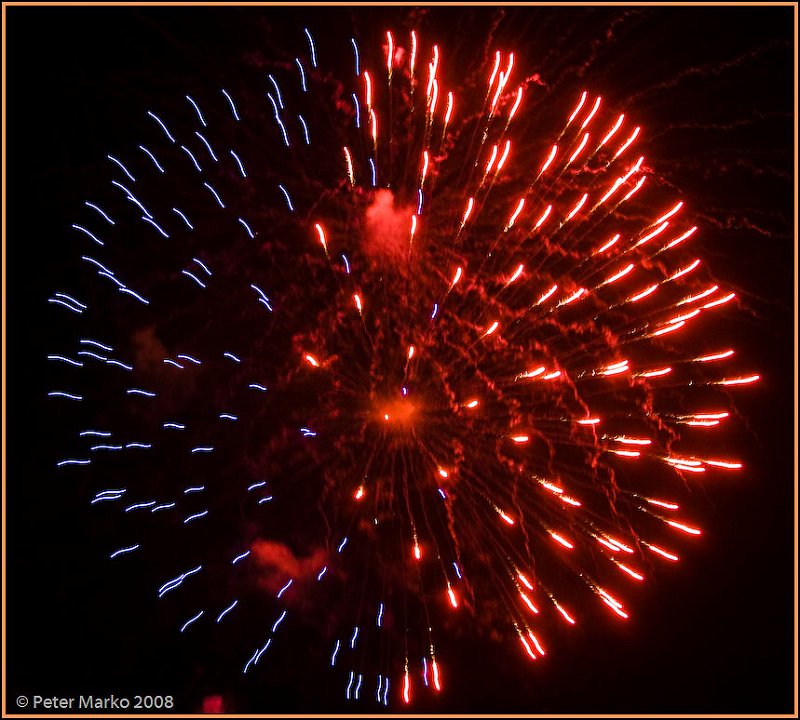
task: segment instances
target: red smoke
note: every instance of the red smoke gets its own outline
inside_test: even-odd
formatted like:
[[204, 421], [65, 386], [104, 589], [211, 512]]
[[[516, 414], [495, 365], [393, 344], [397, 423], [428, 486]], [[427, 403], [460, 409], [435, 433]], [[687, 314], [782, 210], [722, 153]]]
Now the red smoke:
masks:
[[396, 261], [406, 256], [409, 250], [410, 229], [413, 210], [412, 206], [400, 207], [395, 207], [393, 193], [387, 189], [381, 189], [376, 192], [372, 204], [366, 209], [366, 233], [364, 250], [373, 260], [384, 261]]

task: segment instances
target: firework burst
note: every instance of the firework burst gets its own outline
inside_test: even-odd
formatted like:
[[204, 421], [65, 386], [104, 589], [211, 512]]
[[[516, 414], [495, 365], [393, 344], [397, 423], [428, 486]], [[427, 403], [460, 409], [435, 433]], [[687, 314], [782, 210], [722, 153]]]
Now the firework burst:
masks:
[[107, 553], [114, 564], [157, 556], [157, 569], [141, 570], [180, 634], [235, 636], [243, 675], [257, 674], [264, 653], [279, 652], [296, 625], [315, 632], [348, 700], [405, 705], [447, 683], [441, 650], [454, 627], [499, 633], [522, 660], [542, 661], [571, 627], [601, 612], [620, 622], [630, 617], [629, 599], [660, 563], [674, 563], [702, 530], [686, 491], [706, 476], [739, 470], [740, 461], [714, 453], [714, 433], [731, 415], [729, 391], [759, 380], [712, 331], [715, 316], [735, 307], [735, 294], [714, 282], [691, 246], [697, 233], [689, 201], [648, 190], [653, 172], [638, 148], [645, 131], [589, 89], [568, 101], [558, 122], [537, 121], [547, 93], [510, 50], [498, 49], [486, 60], [480, 77], [460, 78], [445, 48], [414, 32], [362, 46], [354, 36], [339, 43], [335, 64], [348, 57], [348, 76], [337, 77], [306, 28], [296, 54], [263, 67], [257, 86], [184, 96], [170, 111], [149, 107], [141, 137], [108, 157], [109, 179], [77, 214], [72, 229], [82, 268], [47, 299], [72, 324], [75, 339], [52, 351], [52, 402], [77, 411], [85, 425], [57, 466], [85, 491], [116, 543]]

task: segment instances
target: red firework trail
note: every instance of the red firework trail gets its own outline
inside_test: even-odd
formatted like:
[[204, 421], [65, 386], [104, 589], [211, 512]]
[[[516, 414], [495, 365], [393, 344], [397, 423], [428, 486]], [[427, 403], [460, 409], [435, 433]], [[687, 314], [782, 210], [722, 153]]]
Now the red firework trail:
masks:
[[74, 224], [83, 270], [48, 300], [75, 321], [76, 342], [54, 351], [53, 397], [83, 410], [78, 448], [57, 466], [77, 466], [99, 512], [112, 513], [120, 543], [109, 554], [115, 563], [149, 551], [164, 574], [152, 591], [176, 618], [176, 632], [235, 636], [242, 642], [241, 671], [251, 675], [271, 645], [289, 642], [290, 625], [313, 626], [325, 643], [347, 699], [410, 704], [421, 690], [439, 692], [447, 678], [437, 654], [454, 625], [497, 628], [524, 658], [541, 661], [562, 632], [598, 609], [621, 621], [630, 617], [627, 595], [663, 562], [672, 563], [702, 529], [683, 499], [687, 486], [743, 466], [714, 452], [713, 433], [731, 414], [728, 390], [759, 380], [737, 366], [736, 351], [713, 334], [715, 316], [731, 311], [736, 296], [709, 279], [703, 261], [692, 254], [691, 203], [649, 189], [650, 171], [636, 144], [647, 133], [587, 89], [575, 99], [550, 137], [537, 130], [537, 92], [512, 52], [496, 50], [480, 83], [454, 83], [444, 47], [389, 32], [362, 58], [355, 38], [343, 47], [355, 64], [350, 78], [334, 80], [305, 29], [306, 48], [294, 61], [275, 65], [257, 92], [221, 90], [199, 101], [189, 95], [173, 119], [149, 109], [150, 131], [109, 159], [114, 179]]

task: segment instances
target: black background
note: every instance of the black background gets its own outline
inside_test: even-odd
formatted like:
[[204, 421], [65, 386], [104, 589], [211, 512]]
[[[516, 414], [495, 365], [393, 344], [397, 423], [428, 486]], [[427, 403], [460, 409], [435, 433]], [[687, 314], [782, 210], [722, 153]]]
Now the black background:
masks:
[[[420, 23], [425, 36], [482, 47], [487, 29], [497, 18], [497, 45], [516, 48], [520, 65], [535, 69], [560, 92], [578, 91], [584, 83], [633, 115], [647, 129], [647, 162], [691, 200], [703, 223], [701, 250], [720, 280], [738, 291], [742, 307], [733, 329], [743, 354], [764, 380], [735, 394], [746, 439], [740, 453], [747, 468], [697, 496], [706, 535], [676, 567], [666, 567], [637, 602], [631, 622], [585, 626], [532, 669], [506, 648], [459, 639], [444, 651], [448, 687], [431, 712], [614, 713], [786, 713], [793, 708], [793, 567], [794, 539], [793, 404], [796, 394], [793, 366], [793, 273], [797, 264], [793, 227], [793, 8], [689, 8], [602, 8], [430, 9]], [[354, 27], [365, 44], [408, 16], [412, 9], [166, 8], [77, 8], [9, 7], [7, 13], [7, 566], [7, 710], [13, 712], [16, 695], [174, 693], [182, 712], [199, 711], [205, 696], [221, 694], [227, 710], [243, 712], [374, 712], [375, 705], [345, 705], [339, 682], [317, 671], [299, 676], [306, 648], [297, 645], [298, 663], [276, 664], [256, 684], [221, 681], [204, 657], [215, 649], [192, 648], [160, 633], [156, 604], [105, 563], [82, 498], [52, 472], [52, 457], [43, 447], [58, 433], [48, 417], [43, 359], [54, 319], [45, 302], [57, 281], [72, 215], [94, 185], [109, 149], [124, 143], [152, 100], [226, 82], [236, 57], [290, 43], [301, 48], [303, 25], [346, 39]]]

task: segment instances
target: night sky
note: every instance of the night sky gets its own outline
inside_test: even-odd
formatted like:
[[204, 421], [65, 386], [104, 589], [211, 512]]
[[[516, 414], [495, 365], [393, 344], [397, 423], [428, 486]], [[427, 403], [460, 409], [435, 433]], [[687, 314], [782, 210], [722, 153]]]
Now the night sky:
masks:
[[551, 646], [545, 662], [524, 663], [517, 646], [464, 632], [440, 633], [439, 644], [448, 684], [439, 698], [423, 696], [410, 709], [436, 713], [790, 713], [794, 703], [794, 510], [796, 501], [793, 456], [796, 238], [793, 225], [793, 7], [577, 8], [88, 8], [8, 7], [6, 11], [7, 143], [7, 436], [7, 681], [6, 712], [14, 712], [17, 695], [172, 694], [181, 713], [201, 711], [205, 697], [221, 696], [226, 712], [380, 712], [374, 702], [345, 703], [341, 677], [325, 670], [330, 647], [316, 647], [313, 632], [290, 629], [258, 674], [243, 679], [234, 652], [179, 635], [151, 591], [161, 571], [108, 563], [108, 525], [97, 521], [88, 489], [53, 467], [66, 451], [69, 420], [50, 404], [47, 353], [70, 334], [47, 301], [74, 265], [74, 232], [69, 230], [79, 208], [110, 175], [106, 153], [137, 143], [147, 108], [172, 106], [178, 97], [242, 83], [237, 70], [288, 47], [303, 52], [302, 27], [312, 27], [323, 54], [336, 40], [345, 57], [330, 60], [337, 75], [348, 69], [347, 39], [355, 33], [363, 46], [379, 43], [386, 29], [415, 27], [455, 57], [481, 51], [490, 27], [497, 47], [515, 50], [521, 75], [538, 72], [562, 110], [586, 86], [645, 128], [642, 151], [663, 182], [689, 201], [702, 231], [695, 247], [720, 283], [737, 291], [739, 308], [718, 325], [763, 381], [733, 394], [737, 412], [725, 441], [746, 469], [696, 487], [693, 510], [705, 529], [702, 541], [681, 546], [681, 563], [665, 566], [629, 600], [632, 618], [623, 624], [599, 613]]

